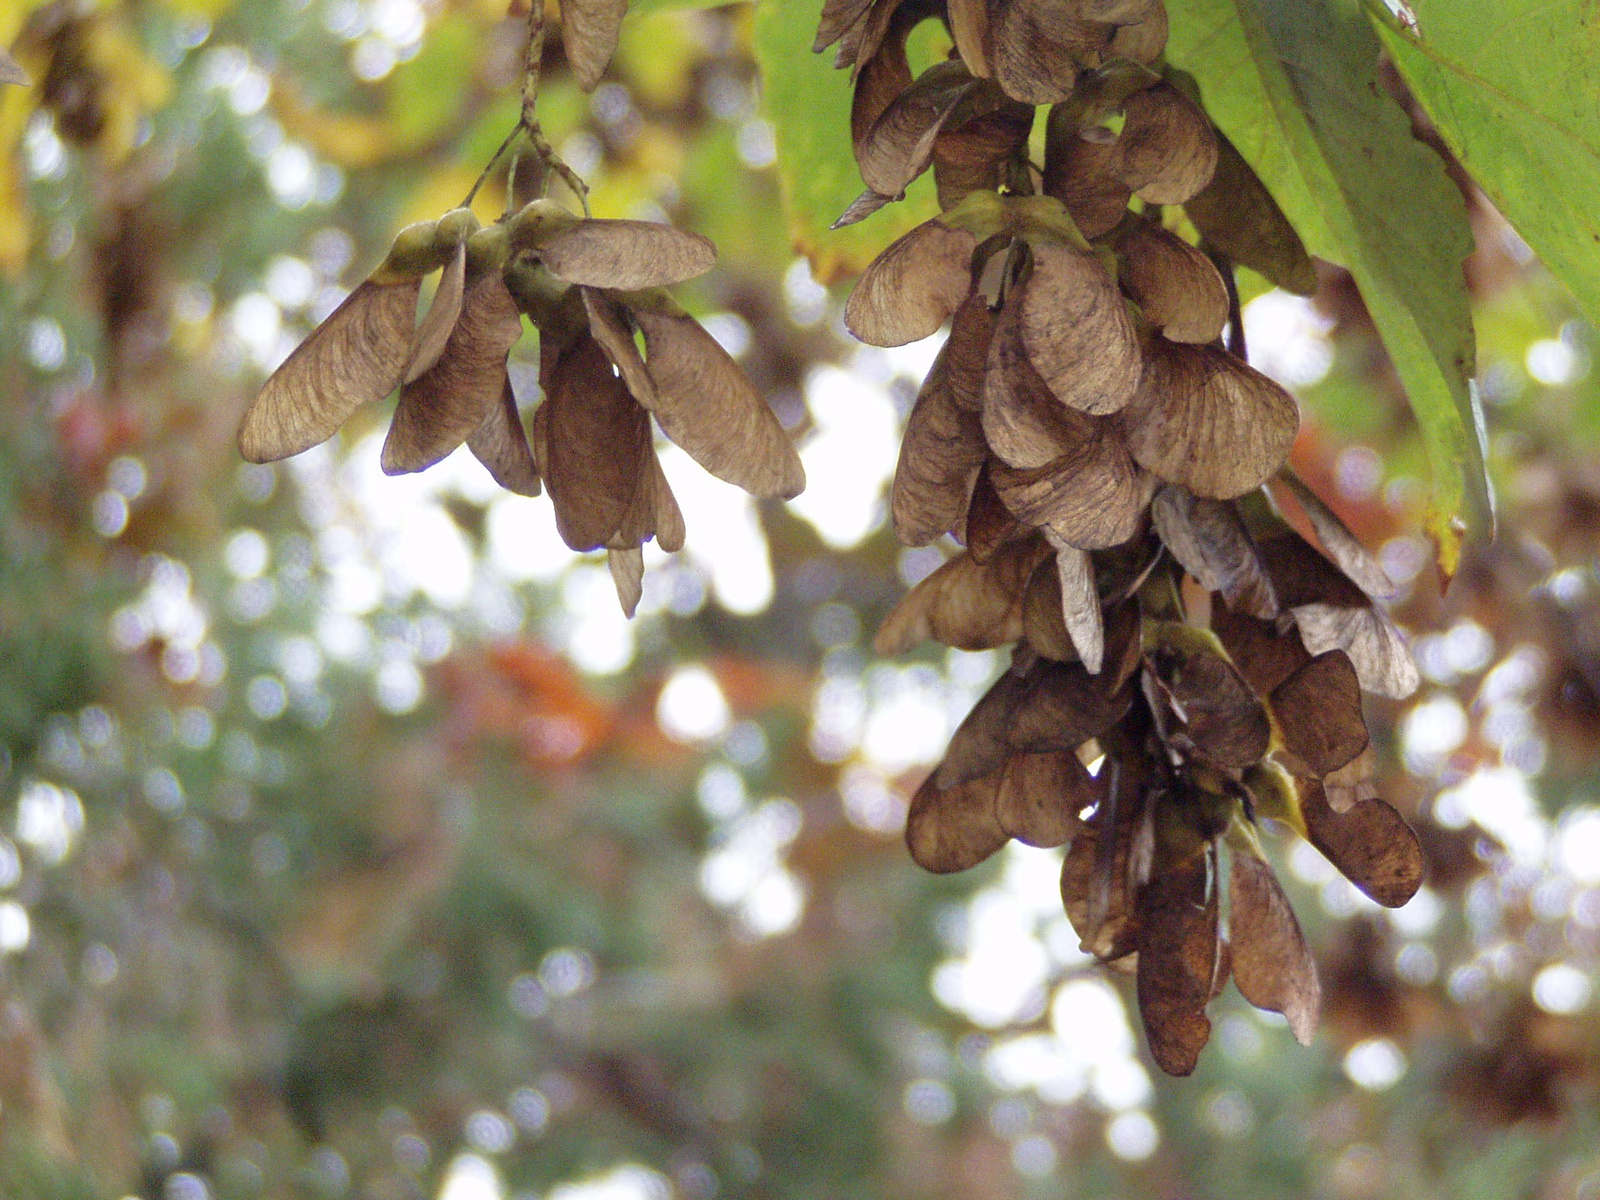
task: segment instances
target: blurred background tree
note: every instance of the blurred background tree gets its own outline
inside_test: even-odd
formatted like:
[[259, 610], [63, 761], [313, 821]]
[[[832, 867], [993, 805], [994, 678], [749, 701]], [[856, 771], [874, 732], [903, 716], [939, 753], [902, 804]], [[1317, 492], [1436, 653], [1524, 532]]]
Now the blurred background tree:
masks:
[[[422, 477], [381, 476], [382, 414], [362, 413], [335, 442], [274, 468], [239, 463], [233, 433], [260, 379], [380, 256], [397, 226], [456, 204], [515, 117], [523, 24], [500, 0], [23, 0], [0, 11], [0, 38], [35, 82], [0, 92], [0, 1195], [34, 1197], [700, 1200], [711, 1197], [1600, 1197], [1596, 976], [1600, 969], [1600, 427], [1592, 326], [1464, 174], [1478, 250], [1468, 264], [1502, 527], [1442, 596], [1426, 539], [1423, 443], [1350, 276], [1329, 267], [1313, 301], [1261, 290], [1245, 311], [1255, 362], [1298, 393], [1307, 419], [1293, 460], [1407, 583], [1400, 608], [1427, 682], [1414, 700], [1373, 710], [1386, 795], [1415, 823], [1429, 852], [1429, 885], [1403, 910], [1377, 911], [1305, 845], [1283, 850], [1282, 868], [1324, 970], [1326, 1024], [1310, 1051], [1230, 991], [1213, 1007], [1219, 1033], [1191, 1080], [1160, 1078], [1133, 1031], [1126, 982], [1090, 964], [1058, 908], [1059, 853], [1015, 846], [970, 874], [937, 880], [912, 867], [899, 838], [908, 793], [1000, 665], [993, 655], [940, 652], [886, 664], [867, 647], [881, 615], [944, 551], [901, 551], [883, 521], [899, 426], [933, 349], [864, 350], [843, 337], [836, 289], [932, 198], [828, 236], [801, 193], [850, 193], [847, 82], [807, 52], [818, 6], [787, 0], [709, 10], [636, 1], [608, 80], [585, 97], [551, 52], [541, 117], [601, 216], [669, 217], [716, 240], [722, 261], [685, 299], [754, 378], [801, 446], [811, 488], [792, 505], [756, 504], [663, 449], [689, 528], [687, 552], [650, 561], [639, 619], [622, 620], [602, 561], [563, 548], [544, 502], [504, 494], [462, 453]], [[531, 397], [535, 348], [512, 357], [520, 394]], [[823, 118], [835, 121], [837, 146], [804, 142]]]

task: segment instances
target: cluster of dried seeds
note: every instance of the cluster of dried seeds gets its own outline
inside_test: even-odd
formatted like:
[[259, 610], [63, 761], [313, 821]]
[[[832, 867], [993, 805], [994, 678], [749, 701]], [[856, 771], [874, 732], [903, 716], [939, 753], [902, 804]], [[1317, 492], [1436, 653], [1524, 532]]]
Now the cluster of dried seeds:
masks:
[[[385, 261], [270, 376], [244, 418], [238, 442], [245, 459], [265, 463], [297, 454], [331, 437], [358, 408], [400, 391], [380, 461], [389, 475], [425, 470], [465, 443], [501, 486], [527, 496], [548, 488], [559, 534], [574, 551], [605, 550], [622, 608], [631, 617], [642, 595], [643, 544], [652, 538], [669, 553], [683, 546], [684, 520], [657, 458], [650, 420], [709, 472], [758, 496], [792, 498], [804, 488], [803, 465], [774, 414], [720, 344], [663, 289], [709, 271], [716, 249], [703, 237], [653, 222], [582, 218], [548, 199], [538, 197], [484, 228], [468, 206], [400, 231]], [[512, 146], [525, 141], [532, 152], [526, 179], [512, 166], [510, 190], [558, 175], [581, 197], [585, 186], [546, 144], [534, 113], [544, 47], [544, 3], [530, 5], [521, 119], [484, 171], [485, 179]], [[614, 53], [628, 0], [571, 0], [563, 5], [561, 35], [568, 62], [585, 91], [594, 88]], [[506, 364], [528, 318], [538, 333], [542, 400], [525, 428]], [[438, 282], [424, 317], [416, 319], [424, 280], [438, 271]]]
[[[664, 550], [676, 551], [685, 538], [682, 515], [658, 463], [649, 418], [708, 471], [761, 497], [794, 497], [805, 485], [801, 463], [776, 417], [721, 346], [662, 289], [704, 273], [715, 262], [712, 244], [699, 236], [650, 222], [581, 218], [544, 198], [482, 229], [468, 208], [401, 231], [387, 259], [301, 344], [269, 379], [245, 417], [239, 443], [246, 459], [263, 463], [296, 454], [329, 438], [359, 406], [400, 393], [382, 453], [382, 469], [391, 475], [425, 470], [465, 443], [504, 488], [530, 496], [547, 486], [562, 539], [576, 551], [605, 549], [623, 608], [631, 615], [641, 596], [644, 542], [653, 537]], [[542, 402], [525, 431], [507, 369], [508, 354], [522, 334], [525, 315], [539, 331]], [[423, 278], [440, 271], [438, 286], [420, 324], [416, 317]]]
[[[881, 627], [878, 651], [893, 655], [927, 638], [965, 650], [1012, 647], [1011, 664], [953, 735], [945, 758], [913, 797], [906, 832], [914, 859], [934, 872], [968, 869], [1014, 838], [1035, 846], [1066, 846], [1062, 900], [1087, 952], [1134, 973], [1149, 1046], [1164, 1071], [1188, 1074], [1210, 1034], [1205, 1008], [1231, 976], [1250, 1003], [1285, 1014], [1297, 1039], [1309, 1040], [1318, 1016], [1320, 986], [1297, 921], [1259, 845], [1257, 818], [1272, 817], [1307, 837], [1357, 886], [1382, 905], [1403, 905], [1421, 883], [1421, 849], [1405, 821], [1377, 795], [1360, 693], [1405, 696], [1418, 681], [1402, 638], [1376, 601], [1394, 590], [1380, 566], [1328, 507], [1284, 468], [1299, 425], [1295, 400], [1245, 362], [1232, 264], [1245, 263], [1287, 289], [1310, 291], [1316, 278], [1302, 243], [1243, 159], [1211, 125], [1188, 77], [1159, 67], [1167, 24], [1161, 0], [828, 0], [817, 48], [840, 42], [839, 63], [855, 71], [854, 146], [868, 190], [840, 220], [863, 219], [931, 166], [944, 212], [895, 241], [865, 272], [846, 306], [846, 324], [864, 342], [891, 347], [950, 330], [909, 417], [891, 497], [896, 533], [911, 546], [952, 534], [965, 548], [912, 590]], [[951, 58], [913, 80], [904, 48], [912, 27], [930, 16], [945, 19], [956, 47]], [[1297, 503], [1321, 548], [1287, 524], [1266, 485]], [[1042, 169], [1027, 159], [1036, 105], [1049, 104]], [[1199, 246], [1179, 233], [1178, 205]]]

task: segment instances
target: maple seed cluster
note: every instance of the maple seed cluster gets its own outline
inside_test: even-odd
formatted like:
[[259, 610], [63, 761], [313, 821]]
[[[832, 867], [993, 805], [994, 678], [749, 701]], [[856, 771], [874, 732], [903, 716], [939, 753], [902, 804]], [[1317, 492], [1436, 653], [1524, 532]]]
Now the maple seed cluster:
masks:
[[[468, 208], [401, 231], [387, 259], [300, 345], [269, 379], [245, 417], [239, 443], [246, 459], [264, 463], [298, 453], [329, 438], [358, 407], [400, 391], [380, 460], [386, 474], [421, 472], [465, 443], [501, 486], [527, 496], [548, 487], [560, 536], [574, 551], [605, 549], [623, 609], [631, 616], [642, 594], [643, 543], [653, 537], [668, 552], [682, 547], [684, 520], [657, 459], [649, 418], [709, 472], [760, 497], [794, 497], [804, 486], [803, 468], [787, 436], [764, 401], [720, 345], [662, 289], [708, 271], [716, 255], [707, 239], [652, 222], [580, 218], [544, 198], [504, 220], [483, 228]], [[529, 442], [507, 372], [508, 354], [522, 335], [524, 315], [539, 329], [542, 403], [533, 414]], [[422, 280], [434, 270], [441, 273], [426, 315], [416, 322]]]
[[[952, 736], [945, 758], [913, 797], [906, 832], [913, 858], [936, 873], [968, 869], [1014, 838], [1035, 846], [1065, 846], [1062, 901], [1086, 951], [1133, 974], [1152, 1056], [1170, 1074], [1190, 1073], [1211, 1031], [1205, 1008], [1231, 977], [1251, 1004], [1285, 1014], [1297, 1039], [1311, 1038], [1321, 993], [1301, 930], [1260, 846], [1258, 819], [1270, 816], [1308, 839], [1379, 904], [1403, 905], [1420, 885], [1422, 856], [1414, 832], [1373, 790], [1375, 762], [1362, 712], [1362, 691], [1402, 697], [1418, 684], [1404, 641], [1376, 601], [1394, 591], [1380, 566], [1328, 507], [1284, 467], [1299, 425], [1295, 400], [1245, 361], [1232, 264], [1243, 263], [1298, 293], [1316, 286], [1307, 251], [1258, 178], [1209, 121], [1191, 79], [1162, 65], [1167, 16], [1159, 0], [828, 0], [819, 37], [855, 75], [852, 139], [867, 189], [840, 221], [866, 218], [931, 166], [943, 212], [896, 240], [867, 268], [848, 301], [845, 323], [864, 342], [891, 347], [950, 330], [909, 415], [890, 501], [895, 529], [905, 544], [927, 545], [948, 532], [965, 547], [905, 596], [878, 633], [879, 652], [897, 654], [928, 638], [964, 650], [1011, 647], [1010, 665]], [[905, 51], [910, 30], [929, 17], [944, 19], [956, 45], [951, 57], [913, 79]], [[1037, 104], [1048, 104], [1043, 167], [1029, 163], [1028, 146]], [[1318, 545], [1301, 538], [1278, 505], [1296, 504]]]

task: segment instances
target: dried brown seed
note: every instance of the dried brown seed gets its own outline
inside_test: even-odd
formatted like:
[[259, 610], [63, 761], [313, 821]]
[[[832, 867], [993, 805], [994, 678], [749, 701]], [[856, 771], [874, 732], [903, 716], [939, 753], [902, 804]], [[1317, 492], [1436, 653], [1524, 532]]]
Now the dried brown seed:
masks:
[[1064, 845], [1082, 825], [1078, 813], [1101, 800], [1100, 786], [1072, 750], [1041, 753], [1013, 754], [1003, 769], [995, 806], [998, 822], [1008, 836], [1038, 848]]
[[435, 365], [404, 386], [382, 450], [381, 467], [386, 474], [414, 473], [434, 464], [461, 445], [483, 422], [505, 393], [507, 356], [523, 332], [521, 314], [499, 271], [489, 270], [469, 285], [457, 320]]
[[632, 505], [640, 480], [641, 447], [650, 445], [649, 417], [633, 398], [596, 341], [585, 333], [557, 354], [549, 356], [543, 381], [546, 399], [535, 419], [535, 448], [555, 512], [557, 528], [565, 543], [576, 551], [600, 549], [621, 526]]
[[1423, 852], [1414, 832], [1394, 808], [1379, 798], [1357, 801], [1346, 813], [1336, 813], [1329, 805], [1320, 782], [1300, 780], [1301, 811], [1310, 842], [1355, 886], [1382, 906], [1394, 908], [1406, 904], [1421, 885], [1424, 867]]
[[582, 219], [538, 245], [535, 251], [555, 277], [570, 283], [628, 291], [673, 285], [704, 274], [715, 264], [716, 250], [707, 238], [659, 223], [633, 220]]
[[1236, 263], [1254, 269], [1275, 284], [1299, 295], [1311, 295], [1317, 288], [1316, 269], [1301, 240], [1264, 185], [1235, 148], [1220, 132], [1213, 131], [1218, 147], [1217, 163], [1211, 182], [1184, 203], [1185, 212], [1201, 234], [1203, 242]]
[[1137, 0], [1133, 3], [1120, 3], [1114, 6], [1118, 11], [1116, 17], [1095, 17], [1113, 23], [1116, 29], [1105, 58], [1110, 59], [1125, 59], [1147, 65], [1156, 64], [1165, 50], [1168, 34], [1168, 19], [1165, 4], [1160, 0]]
[[903, 345], [932, 335], [955, 313], [971, 289], [971, 258], [978, 242], [972, 233], [952, 228], [935, 219], [919, 225], [895, 241], [870, 264], [853, 289], [845, 310], [845, 324], [860, 341], [883, 347]]
[[902, 47], [911, 27], [922, 19], [923, 13], [916, 11], [916, 6], [904, 6], [901, 0], [874, 0], [863, 20], [848, 32], [841, 44], [841, 60], [848, 51], [849, 57], [845, 61], [852, 67], [852, 82], [858, 81], [860, 73], [873, 61], [891, 52], [897, 40]]
[[634, 545], [623, 549], [613, 548], [607, 550], [607, 565], [624, 615], [631, 619], [635, 614], [642, 596], [643, 558], [641, 546]]
[[1321, 992], [1315, 966], [1295, 915], [1270, 866], [1252, 852], [1234, 847], [1231, 854], [1229, 932], [1232, 974], [1241, 994], [1255, 1007], [1284, 1014], [1299, 1044], [1310, 1045], [1319, 1019]]
[[1064, 624], [1058, 572], [1053, 557], [1035, 568], [1024, 594], [1022, 606], [1022, 638], [1029, 648], [1041, 656], [1061, 662], [1074, 662], [1079, 658]]
[[1239, 672], [1219, 656], [1202, 651], [1179, 657], [1162, 674], [1177, 717], [1182, 721], [1186, 735], [1202, 759], [1218, 768], [1240, 770], [1260, 760], [1268, 749], [1272, 730], [1265, 710]]
[[1277, 596], [1246, 527], [1230, 503], [1198, 498], [1183, 488], [1167, 485], [1156, 492], [1151, 505], [1151, 519], [1164, 545], [1184, 569], [1206, 590], [1223, 593], [1229, 608], [1262, 619], [1275, 618], [1279, 611]]
[[1217, 346], [1191, 346], [1153, 337], [1147, 346], [1144, 371], [1135, 396], [1125, 412], [1128, 445], [1135, 461], [1165, 481], [1181, 485], [1200, 496], [1226, 500], [1252, 490], [1271, 477], [1284, 462], [1298, 430], [1299, 414], [1294, 399], [1275, 383]]
[[1129, 888], [1128, 865], [1131, 827], [1125, 822], [1118, 825], [1109, 842], [1100, 813], [1075, 835], [1064, 858], [1061, 885], [1063, 908], [1080, 940], [1082, 949], [1104, 962], [1115, 962], [1136, 952], [1138, 924]]
[[567, 59], [580, 86], [584, 91], [592, 91], [599, 82], [616, 51], [620, 28], [628, 8], [628, 0], [561, 0], [561, 35]]
[[986, 78], [993, 74], [989, 63], [990, 17], [988, 0], [946, 0], [947, 22], [954, 42], [962, 60], [974, 76]]
[[987, 455], [979, 416], [957, 404], [951, 362], [951, 345], [947, 342], [929, 373], [907, 420], [891, 491], [891, 513], [895, 532], [902, 543], [912, 546], [926, 545], [944, 534], [961, 528], [977, 475]]
[[1208, 891], [1205, 855], [1196, 855], [1189, 861], [1157, 874], [1141, 890], [1138, 897], [1137, 988], [1140, 1012], [1151, 1053], [1158, 1066], [1169, 1075], [1190, 1075], [1209, 1037], [1210, 1023], [1204, 1012], [1219, 970], [1216, 891]]
[[1377, 757], [1374, 747], [1370, 744], [1345, 766], [1324, 776], [1322, 780], [1325, 796], [1331, 808], [1337, 813], [1348, 812], [1355, 803], [1379, 797], [1376, 786]]
[[1039, 239], [1032, 242], [1032, 272], [1022, 287], [1018, 304], [1020, 338], [1029, 360], [1055, 396], [1068, 407], [1097, 416], [1122, 409], [1133, 397], [1139, 385], [1141, 353], [1138, 337], [1117, 286], [1096, 253], [1063, 243]]
[[907, 818], [906, 839], [913, 860], [924, 869], [936, 874], [953, 873], [977, 865], [1005, 844], [1007, 837], [995, 814], [995, 797], [1000, 784], [998, 772], [941, 790], [931, 774], [913, 796]]
[[864, 18], [874, 0], [825, 0], [817, 34], [813, 46], [813, 53], [819, 53], [839, 40], [849, 30]]
[[[1331, 604], [1339, 607], [1360, 608], [1370, 605], [1370, 599], [1328, 559], [1270, 512], [1266, 536], [1256, 533], [1258, 551], [1284, 607], [1291, 608], [1317, 603]], [[1261, 504], [1252, 504], [1258, 518], [1265, 505], [1264, 498]], [[1248, 520], [1252, 514], [1241, 512]]]
[[1119, 256], [1119, 282], [1126, 293], [1139, 306], [1144, 316], [1170, 340], [1191, 343], [1209, 343], [1220, 337], [1229, 315], [1229, 297], [1225, 282], [1206, 254], [1151, 220], [1128, 221], [1114, 243]]
[[658, 459], [651, 446], [650, 462], [655, 520], [655, 535], [658, 546], [664, 551], [674, 553], [682, 549], [686, 536], [686, 526], [682, 512]]
[[1103, 620], [1091, 559], [1088, 553], [1062, 542], [1047, 528], [1045, 537], [1056, 551], [1056, 560], [1063, 605], [1063, 619], [1073, 644], [1085, 668], [1092, 674], [1099, 674], [1103, 660], [1105, 644]]
[[535, 496], [540, 494], [540, 475], [532, 454], [508, 376], [499, 403], [491, 405], [482, 422], [467, 440], [468, 447], [500, 486], [520, 495]]
[[1071, 95], [1079, 70], [1096, 64], [1115, 32], [1109, 25], [1081, 17], [1081, 5], [1053, 0], [1003, 0], [989, 21], [992, 40], [990, 55], [994, 77], [1012, 98], [1035, 105], [1059, 102]]
[[656, 404], [655, 387], [634, 336], [634, 328], [624, 307], [611, 295], [599, 288], [579, 287], [588, 321], [590, 333], [601, 346], [637, 401], [649, 410]]
[[268, 380], [246, 414], [239, 436], [240, 452], [247, 461], [265, 463], [297, 454], [330, 438], [359, 406], [382, 400], [400, 385], [413, 335], [421, 278], [390, 282], [364, 281], [298, 346]]
[[990, 477], [1003, 502], [1023, 523], [1043, 527], [1061, 543], [1088, 551], [1122, 544], [1139, 531], [1148, 499], [1144, 483], [1124, 444], [1121, 434], [1108, 420], [1071, 414], [1077, 439], [1061, 456], [1039, 468], [1019, 471], [999, 462], [990, 463]]
[[960, 539], [974, 558], [980, 562], [985, 561], [1020, 530], [1020, 524], [997, 495], [990, 474], [990, 462], [980, 469], [975, 482]]
[[[854, 86], [852, 95], [851, 126], [852, 147], [857, 150], [864, 144], [874, 124], [895, 99], [912, 86], [914, 79], [907, 57], [906, 40], [912, 25], [910, 14], [902, 14], [900, 19], [883, 28], [874, 51], [857, 65], [853, 57], [851, 61]], [[892, 9], [898, 11], [893, 4], [886, 6], [880, 4], [874, 14]], [[841, 58], [847, 49], [854, 55], [855, 49], [846, 44], [841, 44]]]
[[1009, 710], [1003, 734], [1006, 743], [1015, 750], [1028, 752], [1073, 751], [1090, 739], [1100, 736], [1125, 716], [1133, 701], [1132, 687], [1109, 687], [1109, 681], [1087, 671], [1082, 663], [1066, 663], [1040, 658], [1024, 678], [1024, 686], [1014, 706]]
[[1203, 109], [1170, 84], [1164, 82], [1130, 96], [1125, 103], [1123, 128], [1117, 140], [1113, 173], [1139, 197], [1152, 204], [1178, 204], [1190, 199], [1212, 180], [1218, 156], [1217, 140]]
[[995, 327], [994, 315], [981, 293], [974, 292], [963, 301], [952, 317], [950, 331], [934, 369], [942, 374], [943, 382], [956, 406], [972, 413], [979, 413], [982, 409], [989, 350]]
[[1274, 622], [1231, 610], [1219, 594], [1212, 597], [1211, 629], [1222, 642], [1231, 659], [1257, 695], [1267, 696], [1311, 658], [1292, 622], [1281, 631]]
[[894, 197], [881, 195], [867, 188], [849, 206], [830, 226], [830, 230], [839, 230], [864, 220], [888, 204], [894, 201]]
[[1085, 238], [1094, 239], [1110, 233], [1125, 217], [1133, 191], [1111, 172], [1117, 153], [1114, 141], [1088, 139], [1079, 130], [1079, 116], [1074, 105], [1064, 104], [1052, 108], [1047, 127], [1046, 154], [1043, 175], [1043, 191], [1063, 204]]
[[648, 406], [665, 434], [711, 474], [760, 497], [794, 498], [805, 486], [804, 469], [792, 443], [770, 408], [729, 355], [699, 323], [665, 298], [625, 300], [645, 339], [645, 368], [653, 384], [653, 402]]
[[961, 63], [947, 61], [934, 65], [890, 102], [855, 146], [856, 158], [864, 181], [871, 191], [897, 198], [932, 162], [935, 138], [960, 105], [978, 84]]
[[1271, 692], [1271, 700], [1290, 759], [1284, 763], [1299, 774], [1326, 776], [1350, 764], [1368, 745], [1368, 735], [1362, 712], [1359, 680], [1348, 656], [1342, 650], [1329, 650], [1314, 657]]
[[1307, 649], [1315, 655], [1334, 649], [1344, 650], [1353, 664], [1363, 690], [1393, 699], [1403, 699], [1415, 692], [1421, 681], [1417, 668], [1402, 635], [1386, 614], [1371, 604], [1361, 607], [1344, 607], [1328, 604], [1308, 604], [1294, 607], [1292, 613]]
[[27, 73], [5, 49], [0, 48], [0, 84], [7, 84], [25, 87], [30, 86], [31, 81]]
[[[984, 438], [997, 457], [1010, 468], [1031, 469], [1049, 464], [1094, 435], [1093, 420], [1061, 404], [1032, 365], [1022, 345], [1020, 330], [1020, 305], [1008, 304], [1003, 310], [990, 343], [982, 393], [982, 418]], [[1026, 520], [1028, 514], [1017, 513]]]
[[983, 563], [966, 553], [955, 556], [917, 584], [894, 608], [881, 626], [874, 643], [877, 653], [886, 657], [899, 654], [927, 639], [966, 651], [991, 648], [1018, 640], [1021, 634], [1021, 605], [1026, 584], [1035, 567], [1049, 554], [1040, 538], [1008, 543]]
[[467, 246], [464, 240], [457, 248], [441, 275], [440, 281], [424, 317], [415, 334], [411, 351], [401, 383], [409, 384], [436, 365], [460, 316], [464, 297], [467, 260]]
[[947, 791], [978, 777], [993, 775], [997, 788], [999, 771], [1015, 747], [1007, 740], [1013, 716], [1027, 689], [1025, 678], [1017, 674], [1015, 662], [989, 689], [952, 734], [945, 755], [933, 777], [938, 789]]
[[998, 107], [964, 118], [963, 111], [979, 98], [987, 104], [1000, 94], [998, 88], [991, 84], [974, 91], [969, 103], [953, 114], [933, 144], [933, 166], [939, 206], [948, 211], [973, 191], [993, 191], [1007, 182], [1012, 165], [1024, 158], [1034, 116], [1033, 107], [1001, 98]]
[[1310, 522], [1325, 553], [1346, 576], [1369, 596], [1390, 599], [1398, 590], [1376, 558], [1360, 541], [1337, 514], [1307, 485], [1291, 471], [1285, 471], [1281, 478], [1300, 504]]

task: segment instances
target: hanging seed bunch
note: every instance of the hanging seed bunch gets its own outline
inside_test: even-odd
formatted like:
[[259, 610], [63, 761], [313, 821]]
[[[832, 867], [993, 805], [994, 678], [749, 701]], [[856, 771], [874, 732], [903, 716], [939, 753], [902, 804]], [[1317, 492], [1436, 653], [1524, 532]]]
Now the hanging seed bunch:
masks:
[[[1373, 900], [1400, 906], [1421, 883], [1418, 839], [1376, 791], [1361, 692], [1403, 697], [1418, 683], [1404, 641], [1376, 601], [1394, 591], [1379, 565], [1327, 506], [1283, 467], [1299, 425], [1294, 399], [1246, 363], [1231, 264], [1243, 261], [1283, 286], [1306, 293], [1316, 280], [1303, 246], [1258, 179], [1209, 122], [1186, 76], [1158, 71], [1167, 28], [1161, 0], [847, 0], [827, 5], [817, 47], [840, 43], [840, 63], [855, 71], [854, 146], [868, 190], [841, 220], [857, 220], [896, 198], [931, 165], [944, 212], [895, 241], [864, 273], [846, 307], [846, 324], [865, 342], [892, 347], [950, 329], [909, 416], [890, 502], [896, 532], [910, 546], [952, 534], [965, 548], [911, 591], [880, 629], [878, 651], [894, 655], [927, 638], [964, 650], [1010, 647], [1011, 664], [953, 735], [946, 756], [912, 799], [906, 834], [914, 860], [936, 873], [968, 869], [1014, 838], [1035, 846], [1065, 846], [1063, 902], [1087, 952], [1133, 974], [1153, 1057], [1166, 1072], [1188, 1074], [1210, 1034], [1206, 1006], [1231, 977], [1251, 1004], [1285, 1014], [1301, 1042], [1313, 1035], [1321, 990], [1299, 926], [1261, 848], [1258, 819], [1268, 816], [1306, 837]], [[914, 80], [904, 50], [911, 27], [931, 15], [946, 20], [957, 50]], [[1037, 105], [1049, 103], [1043, 168], [1028, 163], [1028, 143]], [[1299, 505], [1317, 545], [1295, 533], [1266, 488]], [[1176, 204], [1202, 237], [1197, 247], [1168, 225]]]
[[[266, 383], [245, 416], [239, 440], [244, 458], [263, 463], [296, 454], [331, 437], [359, 407], [400, 393], [380, 458], [386, 474], [421, 472], [465, 443], [503, 488], [531, 497], [548, 488], [560, 536], [575, 551], [605, 550], [622, 609], [631, 617], [642, 595], [643, 544], [653, 538], [667, 552], [682, 548], [684, 519], [658, 462], [650, 420], [709, 472], [758, 496], [792, 498], [804, 488], [803, 467], [779, 421], [727, 353], [664, 289], [710, 270], [716, 253], [708, 239], [658, 223], [583, 217], [541, 195], [487, 227], [466, 206], [401, 231], [383, 263], [291, 354]], [[508, 148], [525, 136], [535, 169], [511, 174], [517, 185], [559, 176], [582, 198], [583, 186], [551, 152], [531, 115], [538, 54], [530, 50], [523, 119], [491, 162], [485, 177]], [[524, 317], [538, 330], [542, 400], [525, 429], [508, 371], [508, 356], [524, 332]], [[426, 314], [417, 318], [423, 281], [436, 272], [439, 278]], [[536, 3], [530, 47], [541, 44], [543, 6]], [[585, 7], [574, 4], [568, 14], [568, 30]]]

